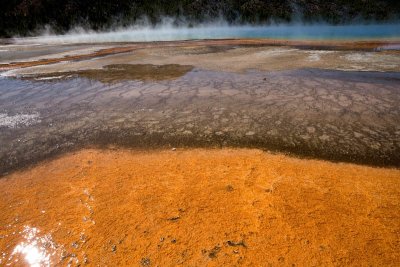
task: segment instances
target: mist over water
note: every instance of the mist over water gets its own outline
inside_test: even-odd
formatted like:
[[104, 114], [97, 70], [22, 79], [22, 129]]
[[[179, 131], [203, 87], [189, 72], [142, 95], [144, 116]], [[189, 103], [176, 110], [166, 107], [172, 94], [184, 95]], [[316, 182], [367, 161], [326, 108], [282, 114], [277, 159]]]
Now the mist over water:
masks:
[[65, 35], [59, 35], [43, 34], [37, 37], [25, 38], [14, 38], [15, 43], [46, 43], [50, 44], [87, 43], [130, 42], [171, 41], [184, 40], [207, 39], [254, 38], [286, 39], [291, 40], [352, 40], [392, 38], [400, 38], [400, 23], [394, 23], [392, 24], [341, 25], [337, 26], [325, 24], [315, 24], [311, 25], [297, 24], [270, 25], [268, 26], [230, 26], [222, 24], [214, 25], [207, 25], [195, 27], [175, 27], [169, 24], [156, 27], [141, 27], [121, 28], [105, 32], [98, 32], [76, 29]]

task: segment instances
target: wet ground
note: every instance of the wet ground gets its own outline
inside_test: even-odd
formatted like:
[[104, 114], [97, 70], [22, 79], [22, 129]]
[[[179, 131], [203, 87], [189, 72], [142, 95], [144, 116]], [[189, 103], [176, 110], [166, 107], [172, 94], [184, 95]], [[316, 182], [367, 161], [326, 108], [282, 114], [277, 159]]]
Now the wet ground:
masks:
[[[90, 146], [116, 145], [147, 148], [166, 147], [252, 147], [293, 153], [301, 156], [385, 166], [400, 166], [400, 74], [376, 72], [345, 72], [328, 70], [306, 69], [287, 71], [248, 71], [244, 73], [218, 72], [178, 65], [155, 66], [145, 65], [138, 68], [142, 71], [148, 69], [152, 75], [136, 73], [135, 80], [126, 81], [129, 73], [120, 68], [114, 71], [117, 75], [111, 75], [105, 69], [40, 75], [23, 79], [0, 78], [0, 114], [0, 159], [2, 173], [48, 157], [63, 152]], [[137, 65], [132, 65], [130, 70], [138, 69]]]
[[[393, 42], [336, 43], [276, 42], [269, 40], [222, 40], [134, 44], [57, 45], [1, 45], [0, 50], [0, 187], [0, 265], [141, 266], [294, 266], [333, 266], [354, 265], [395, 266], [399, 262], [400, 100], [400, 52], [383, 48], [397, 45]], [[342, 163], [349, 162], [371, 166]]]
[[400, 227], [400, 170], [375, 168], [295, 158], [246, 149], [205, 149], [166, 151], [133, 151], [116, 149], [112, 150], [85, 150], [63, 156], [28, 170], [14, 173], [0, 180], [0, 187], [5, 189], [0, 196], [0, 265], [29, 266], [259, 266], [396, 266], [400, 259], [399, 231]]

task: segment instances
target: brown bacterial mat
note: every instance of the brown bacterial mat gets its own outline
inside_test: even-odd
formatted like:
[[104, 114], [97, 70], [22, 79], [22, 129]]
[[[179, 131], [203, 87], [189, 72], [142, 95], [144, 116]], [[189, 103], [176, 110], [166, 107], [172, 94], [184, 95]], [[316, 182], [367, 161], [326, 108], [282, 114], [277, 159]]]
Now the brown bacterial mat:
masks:
[[[54, 73], [50, 73], [34, 75], [33, 78], [37, 79], [49, 78], [49, 79], [60, 74], [67, 77], [78, 76], [107, 83], [115, 83], [123, 81], [135, 80], [142, 81], [159, 81], [176, 79], [184, 75], [193, 69], [193, 66], [188, 65], [170, 64], [163, 65], [143, 64], [115, 64], [113, 65], [107, 65], [100, 69], [81, 70], [68, 72]], [[32, 78], [28, 76], [27, 79]]]
[[0, 179], [0, 223], [0, 265], [49, 264], [53, 265], [124, 266], [278, 266], [348, 266], [396, 266], [400, 261], [400, 170], [369, 167], [293, 158], [249, 149], [235, 149], [209, 150], [205, 149], [183, 150], [171, 151], [87, 150], [69, 154], [27, 170], [19, 171]]

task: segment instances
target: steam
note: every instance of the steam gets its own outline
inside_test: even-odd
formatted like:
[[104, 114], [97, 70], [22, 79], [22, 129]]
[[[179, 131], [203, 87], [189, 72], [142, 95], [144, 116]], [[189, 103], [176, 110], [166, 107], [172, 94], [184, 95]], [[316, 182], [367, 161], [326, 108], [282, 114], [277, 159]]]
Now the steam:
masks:
[[66, 44], [89, 43], [132, 42], [169, 41], [204, 39], [257, 38], [286, 39], [312, 39], [316, 40], [327, 39], [361, 39], [400, 38], [400, 23], [382, 24], [376, 24], [342, 25], [336, 26], [323, 23], [306, 25], [301, 23], [289, 24], [272, 24], [261, 26], [252, 26], [248, 25], [236, 26], [229, 25], [222, 20], [207, 24], [202, 24], [192, 27], [190, 25], [178, 26], [171, 20], [165, 19], [162, 23], [156, 26], [152, 26], [144, 22], [134, 26], [122, 28], [120, 27], [108, 31], [98, 32], [78, 27], [63, 35], [57, 35], [52, 33], [51, 29], [45, 29], [38, 37], [20, 38], [13, 38], [14, 42], [18, 44], [30, 44], [34, 43], [47, 44]]

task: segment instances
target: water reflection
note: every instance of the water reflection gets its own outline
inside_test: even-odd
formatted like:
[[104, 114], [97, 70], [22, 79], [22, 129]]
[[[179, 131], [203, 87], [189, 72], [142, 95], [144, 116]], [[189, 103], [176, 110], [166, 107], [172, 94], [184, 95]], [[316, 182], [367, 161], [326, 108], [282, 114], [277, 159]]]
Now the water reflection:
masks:
[[7, 265], [19, 262], [19, 260], [23, 258], [28, 265], [32, 267], [49, 266], [51, 265], [51, 258], [56, 252], [57, 245], [54, 243], [50, 234], [48, 234], [41, 236], [40, 234], [40, 230], [34, 227], [24, 226], [24, 230], [20, 233], [23, 235], [23, 241], [16, 245], [12, 252]]

